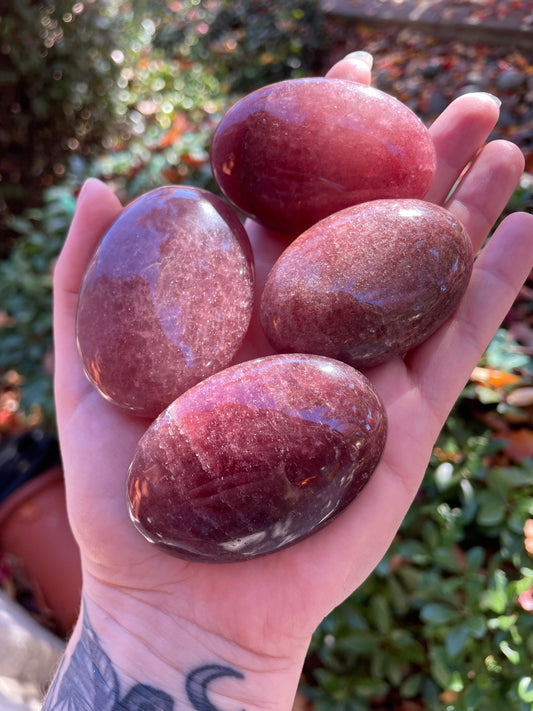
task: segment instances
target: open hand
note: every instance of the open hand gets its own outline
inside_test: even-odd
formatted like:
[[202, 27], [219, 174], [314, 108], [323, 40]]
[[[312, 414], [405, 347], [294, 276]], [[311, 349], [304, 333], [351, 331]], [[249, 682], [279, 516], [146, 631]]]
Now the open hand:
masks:
[[[517, 147], [503, 140], [485, 144], [498, 118], [498, 104], [486, 94], [468, 94], [454, 101], [430, 128], [438, 155], [437, 175], [426, 199], [443, 205], [457, 179], [462, 178], [446, 205], [464, 224], [478, 255], [469, 288], [456, 314], [427, 341], [404, 357], [366, 371], [386, 405], [389, 425], [388, 441], [380, 464], [358, 499], [325, 529], [294, 546], [262, 558], [235, 564], [197, 564], [170, 557], [145, 541], [130, 523], [125, 502], [125, 482], [136, 445], [149, 422], [130, 416], [102, 399], [85, 379], [76, 350], [75, 321], [77, 297], [84, 270], [102, 234], [121, 209], [117, 198], [98, 181], [89, 181], [82, 191], [73, 223], [55, 271], [56, 405], [71, 524], [81, 550], [84, 578], [84, 599], [95, 629], [106, 642], [110, 655], [126, 659], [123, 666], [133, 674], [139, 655], [126, 648], [141, 645], [147, 665], [157, 657], [168, 670], [187, 666], [192, 654], [239, 663], [261, 678], [260, 672], [282, 670], [297, 677], [313, 631], [326, 614], [362, 583], [384, 555], [420, 485], [436, 438], [460, 392], [533, 265], [533, 215], [512, 214], [498, 228], [485, 247], [481, 248], [521, 176], [524, 161]], [[249, 221], [246, 225], [254, 248], [259, 291], [273, 262], [287, 243], [286, 238]], [[357, 55], [345, 58], [332, 69], [329, 75], [369, 82], [370, 70]], [[255, 318], [238, 360], [272, 353]]]

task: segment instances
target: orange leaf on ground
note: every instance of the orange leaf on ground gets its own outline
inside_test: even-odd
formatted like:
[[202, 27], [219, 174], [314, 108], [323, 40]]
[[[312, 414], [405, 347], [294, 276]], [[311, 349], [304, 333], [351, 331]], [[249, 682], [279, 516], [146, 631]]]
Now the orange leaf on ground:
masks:
[[201, 167], [207, 163], [207, 159], [202, 157], [196, 157], [189, 153], [184, 153], [181, 159], [183, 163], [192, 167], [197, 168]]
[[497, 369], [485, 367], [475, 367], [469, 379], [475, 382], [479, 383], [488, 387], [499, 388], [511, 385], [517, 385], [520, 381], [520, 376], [509, 372]]
[[524, 525], [524, 535], [527, 537], [525, 538], [529, 538], [533, 539], [533, 519], [528, 519]]
[[180, 138], [187, 129], [189, 125], [186, 117], [182, 113], [177, 113], [173, 120], [170, 129], [160, 137], [158, 144], [158, 148], [161, 149], [171, 146]]
[[528, 519], [525, 524], [523, 529], [525, 538], [525, 548], [529, 555], [533, 556], [533, 519]]

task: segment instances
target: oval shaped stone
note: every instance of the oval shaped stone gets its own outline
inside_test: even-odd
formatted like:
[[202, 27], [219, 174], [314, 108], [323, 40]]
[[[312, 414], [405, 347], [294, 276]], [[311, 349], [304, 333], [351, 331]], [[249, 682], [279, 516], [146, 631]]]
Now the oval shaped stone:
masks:
[[266, 281], [261, 300], [261, 321], [267, 337], [278, 352], [298, 352], [313, 353], [339, 359], [357, 368], [374, 366], [410, 350], [428, 338], [455, 310], [467, 286], [474, 265], [470, 239], [457, 219], [442, 207], [419, 200], [380, 200], [346, 209], [319, 222], [291, 243], [275, 264]]
[[165, 186], [146, 193], [125, 207], [103, 238], [85, 274], [79, 298], [77, 317], [77, 339], [79, 353], [88, 379], [105, 398], [139, 416], [155, 417], [180, 394], [204, 378], [226, 367], [239, 349], [249, 324], [253, 305], [253, 258], [247, 235], [239, 219], [224, 201], [204, 190], [175, 186]]
[[240, 210], [267, 226], [286, 234], [297, 235], [321, 219], [348, 206], [375, 199], [392, 198], [423, 198], [432, 182], [436, 167], [436, 156], [431, 136], [419, 118], [404, 104], [382, 91], [346, 80], [329, 78], [306, 78], [285, 81], [262, 88], [248, 95], [232, 107], [222, 119], [214, 134], [210, 154], [214, 177], [225, 196]]
[[263, 555], [297, 542], [327, 524], [358, 495], [379, 461], [386, 439], [386, 417], [381, 401], [367, 378], [346, 364], [319, 357], [299, 354], [268, 356], [236, 365], [208, 378], [181, 396], [156, 419], [141, 439], [130, 469], [128, 484], [129, 511], [134, 524], [149, 541], [184, 559], [209, 562], [224, 562], [244, 560]]

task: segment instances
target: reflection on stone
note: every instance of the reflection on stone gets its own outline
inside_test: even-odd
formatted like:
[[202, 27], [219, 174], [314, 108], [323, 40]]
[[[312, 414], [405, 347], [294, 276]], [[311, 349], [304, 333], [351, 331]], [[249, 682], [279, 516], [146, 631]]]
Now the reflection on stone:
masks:
[[435, 151], [432, 140], [425, 126], [409, 108], [393, 97], [376, 89], [345, 80], [328, 78], [307, 78], [281, 82], [255, 91], [236, 104], [221, 121], [214, 135], [210, 153], [214, 177], [227, 198], [241, 210], [266, 225], [286, 234], [298, 235], [319, 220], [346, 207], [370, 200], [394, 197], [423, 198], [432, 182], [436, 166]]
[[150, 191], [125, 208], [105, 236], [86, 273], [80, 295], [77, 318], [78, 349], [87, 375], [103, 396], [137, 415], [155, 417], [180, 394], [199, 381], [228, 365], [241, 345], [250, 320], [253, 303], [253, 265], [250, 244], [241, 222], [222, 200], [202, 190], [170, 186]]
[[348, 208], [325, 219], [305, 232], [288, 247], [275, 264], [267, 280], [261, 299], [261, 317], [264, 330], [272, 344], [279, 352], [305, 352], [336, 358], [359, 368], [370, 367], [405, 353], [428, 338], [455, 310], [468, 284], [473, 264], [472, 248], [469, 238], [456, 218], [441, 207], [419, 200], [379, 200]]
[[274, 551], [311, 534], [344, 509], [362, 489], [380, 459], [386, 436], [386, 420], [383, 406], [367, 378], [344, 363], [300, 354], [271, 356], [233, 366], [205, 380], [177, 399], [151, 426], [141, 440], [130, 470], [128, 489], [132, 520], [146, 537], [176, 555], [191, 560], [222, 561], [242, 560]]

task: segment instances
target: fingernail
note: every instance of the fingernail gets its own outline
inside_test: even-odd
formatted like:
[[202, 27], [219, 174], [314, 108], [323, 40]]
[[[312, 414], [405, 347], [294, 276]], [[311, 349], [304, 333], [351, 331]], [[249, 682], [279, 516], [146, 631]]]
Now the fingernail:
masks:
[[501, 106], [502, 102], [498, 97], [488, 92], [481, 92], [483, 93], [489, 98], [499, 107]]
[[105, 184], [96, 178], [92, 177], [88, 177], [83, 184], [78, 195], [78, 204], [80, 204], [87, 196], [91, 191], [96, 184], [102, 186]]
[[363, 50], [359, 50], [348, 54], [346, 58], [351, 58], [356, 59], [363, 62], [371, 69], [373, 65], [373, 56], [368, 52]]

